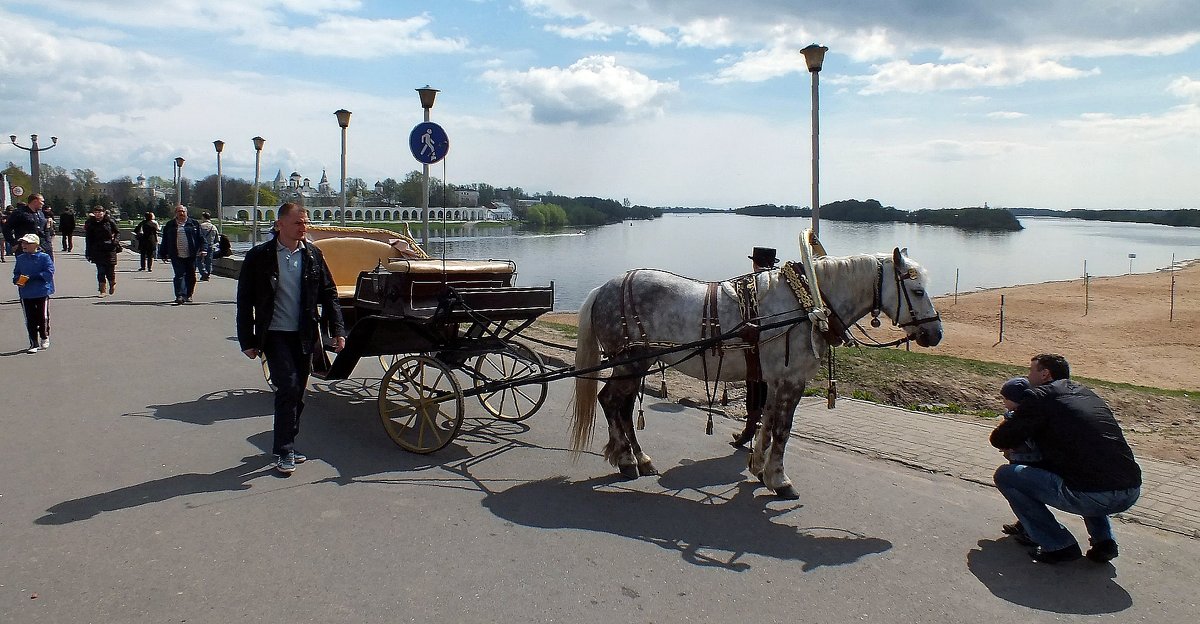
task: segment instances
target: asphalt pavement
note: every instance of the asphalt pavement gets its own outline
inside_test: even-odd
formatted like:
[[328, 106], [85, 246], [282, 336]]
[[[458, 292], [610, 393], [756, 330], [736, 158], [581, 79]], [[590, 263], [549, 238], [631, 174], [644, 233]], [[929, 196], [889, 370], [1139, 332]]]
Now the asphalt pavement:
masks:
[[[0, 382], [4, 389], [0, 451], [0, 622], [726, 622], [740, 620], [835, 622], [1054, 622], [1092, 616], [1155, 622], [1192, 621], [1198, 611], [1193, 590], [1200, 578], [1195, 469], [1146, 460], [1147, 494], [1116, 528], [1123, 554], [1111, 563], [1037, 564], [998, 528], [1012, 515], [988, 481], [999, 457], [986, 446], [986, 426], [845, 400], [833, 411], [816, 402], [802, 406], [785, 462], [801, 499], [778, 501], [745, 473], [746, 455], [724, 444], [737, 423], [720, 420], [715, 435], [705, 436], [703, 411], [667, 401], [650, 401], [642, 441], [663, 475], [623, 482], [595, 451], [575, 457], [567, 449], [569, 381], [552, 384], [543, 410], [523, 423], [498, 423], [469, 401], [463, 430], [455, 442], [432, 456], [408, 454], [385, 437], [375, 406], [381, 365], [364, 360], [348, 381], [312, 383], [298, 443], [310, 459], [287, 479], [270, 470], [271, 396], [257, 363], [242, 356], [233, 337], [233, 281], [219, 277], [199, 285], [193, 305], [174, 306], [168, 265], [139, 274], [133, 254], [122, 254], [115, 296], [97, 297], [93, 269], [77, 253], [58, 256], [58, 291], [51, 304], [53, 335], [50, 350], [29, 355], [14, 287], [1, 299]], [[1082, 522], [1067, 517], [1066, 525], [1082, 537]]]

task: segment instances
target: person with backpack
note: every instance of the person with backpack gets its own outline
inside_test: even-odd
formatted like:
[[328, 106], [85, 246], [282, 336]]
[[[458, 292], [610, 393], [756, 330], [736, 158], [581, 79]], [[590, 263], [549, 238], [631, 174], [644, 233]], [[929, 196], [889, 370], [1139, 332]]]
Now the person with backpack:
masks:
[[209, 212], [206, 211], [201, 213], [201, 220], [199, 225], [206, 252], [199, 257], [197, 261], [197, 266], [200, 276], [200, 281], [209, 281], [209, 277], [212, 272], [212, 262], [214, 249], [216, 248], [219, 234], [216, 227], [210, 220], [211, 216]]

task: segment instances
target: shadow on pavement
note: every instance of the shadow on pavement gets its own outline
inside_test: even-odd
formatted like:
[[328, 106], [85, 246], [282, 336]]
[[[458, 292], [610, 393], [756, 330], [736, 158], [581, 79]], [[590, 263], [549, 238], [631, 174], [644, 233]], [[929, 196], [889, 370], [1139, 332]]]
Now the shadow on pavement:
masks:
[[764, 508], [763, 501], [774, 497], [756, 497], [757, 484], [746, 481], [742, 472], [744, 456], [730, 456], [684, 463], [663, 473], [658, 482], [674, 492], [650, 493], [622, 488], [624, 481], [614, 475], [575, 482], [559, 477], [525, 483], [487, 496], [481, 503], [497, 516], [527, 527], [555, 529], [581, 529], [622, 536], [679, 552], [684, 561], [699, 566], [708, 566], [742, 572], [752, 567], [741, 558], [747, 554], [803, 562], [803, 571], [852, 563], [867, 555], [881, 553], [893, 547], [889, 541], [834, 528], [813, 527], [800, 528], [771, 521], [798, 508], [775, 510]]
[[1010, 537], [993, 540], [979, 540], [977, 549], [971, 550], [967, 557], [967, 565], [972, 574], [982, 582], [993, 595], [1009, 602], [1034, 609], [1064, 614], [1097, 615], [1120, 612], [1131, 607], [1133, 603], [1131, 595], [1115, 581], [1116, 571], [1112, 563], [1098, 564], [1086, 559], [1054, 565], [1034, 563], [1026, 553], [1027, 547], [1017, 545]]

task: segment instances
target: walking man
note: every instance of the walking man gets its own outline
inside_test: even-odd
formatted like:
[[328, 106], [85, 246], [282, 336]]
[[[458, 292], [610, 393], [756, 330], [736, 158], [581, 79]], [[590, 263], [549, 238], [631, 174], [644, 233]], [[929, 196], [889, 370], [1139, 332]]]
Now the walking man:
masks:
[[332, 349], [339, 353], [344, 346], [346, 333], [333, 280], [319, 248], [305, 242], [308, 214], [296, 204], [286, 202], [279, 209], [276, 223], [277, 235], [246, 253], [238, 279], [236, 303], [236, 321], [239, 346], [248, 358], [265, 357], [275, 386], [273, 451], [276, 471], [288, 476], [308, 458], [294, 449], [314, 350], [323, 348], [320, 329], [323, 325], [332, 338]]
[[77, 226], [75, 213], [71, 207], [63, 210], [60, 216], [58, 225], [61, 238], [61, 251], [68, 252], [73, 252], [73, 234]]
[[204, 253], [199, 256], [198, 263], [198, 268], [200, 275], [200, 281], [209, 281], [209, 277], [212, 272], [212, 267], [213, 253], [216, 246], [218, 234], [216, 226], [210, 221], [211, 215], [206, 211], [201, 213], [201, 220], [199, 224], [202, 238], [204, 242]]
[[1055, 519], [1048, 506], [1082, 516], [1091, 542], [1086, 558], [1101, 563], [1115, 559], [1119, 553], [1108, 516], [1128, 510], [1140, 497], [1141, 470], [1109, 406], [1091, 390], [1071, 380], [1068, 361], [1058, 354], [1042, 354], [1032, 357], [1028, 377], [1031, 393], [990, 435], [991, 445], [1003, 450], [1015, 449], [1031, 440], [1043, 455], [1038, 465], [1006, 464], [998, 467], [993, 478], [998, 489], [1007, 500], [1019, 521], [1002, 528], [1020, 541], [1038, 545], [1030, 554], [1036, 562], [1058, 563], [1084, 556], [1073, 534]]
[[158, 252], [159, 258], [170, 259], [174, 274], [173, 282], [175, 297], [175, 306], [191, 302], [196, 284], [196, 268], [197, 260], [206, 254], [199, 224], [195, 219], [189, 218], [187, 208], [178, 204], [175, 208], [175, 218], [167, 222], [162, 228], [162, 234]]

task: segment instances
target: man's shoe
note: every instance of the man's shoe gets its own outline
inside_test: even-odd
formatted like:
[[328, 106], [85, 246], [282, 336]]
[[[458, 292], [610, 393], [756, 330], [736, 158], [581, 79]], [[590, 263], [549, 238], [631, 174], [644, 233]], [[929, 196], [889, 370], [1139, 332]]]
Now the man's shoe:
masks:
[[41, 340], [40, 344], [40, 348], [43, 349], [48, 349], [50, 346], [50, 339], [47, 337]]
[[27, 353], [32, 354], [33, 354], [37, 353], [39, 349], [38, 348], [37, 346], [31, 346], [31, 347], [27, 349]]
[[1099, 563], [1104, 563], [1116, 558], [1120, 555], [1117, 543], [1113, 539], [1108, 539], [1092, 545], [1085, 555], [1089, 560]]
[[108, 294], [111, 295], [115, 293], [115, 283], [113, 283], [109, 285], [108, 290]]
[[1013, 537], [1014, 540], [1021, 545], [1035, 547], [1039, 545], [1028, 535], [1020, 521], [1016, 522], [1002, 525], [1002, 532]]
[[1083, 555], [1078, 544], [1072, 544], [1071, 546], [1053, 551], [1047, 550], [1040, 546], [1030, 552], [1031, 557], [1036, 561], [1041, 563], [1054, 564], [1076, 560], [1082, 557]]
[[209, 276], [206, 275], [199, 278], [199, 281], [209, 281]]
[[184, 298], [182, 297], [176, 297], [174, 301], [174, 305], [180, 305], [184, 302]]
[[301, 464], [307, 461], [307, 457], [301, 453], [297, 452], [292, 452], [292, 459], [294, 464]]
[[289, 475], [294, 472], [296, 468], [295, 463], [291, 454], [286, 454], [288, 455], [277, 456], [275, 467], [276, 471], [285, 475]]
[[183, 303], [192, 303], [192, 298], [190, 297], [187, 297], [183, 298]]

